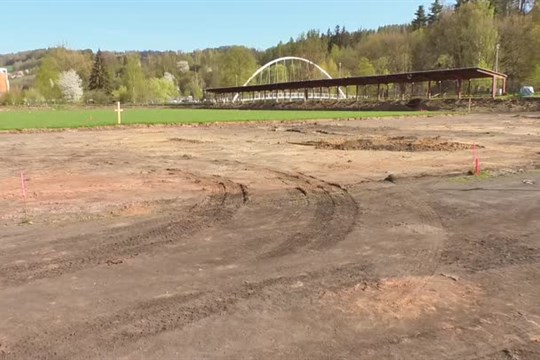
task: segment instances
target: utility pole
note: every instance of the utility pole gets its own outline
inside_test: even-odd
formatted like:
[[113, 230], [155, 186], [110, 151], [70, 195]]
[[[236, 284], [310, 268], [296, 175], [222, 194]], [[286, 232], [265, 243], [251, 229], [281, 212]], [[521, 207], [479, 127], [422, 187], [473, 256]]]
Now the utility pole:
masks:
[[499, 70], [499, 54], [500, 44], [497, 44], [496, 47], [496, 51], [495, 68], [495, 72], [498, 72]]
[[343, 77], [342, 76], [342, 64], [343, 63], [339, 62], [339, 78]]

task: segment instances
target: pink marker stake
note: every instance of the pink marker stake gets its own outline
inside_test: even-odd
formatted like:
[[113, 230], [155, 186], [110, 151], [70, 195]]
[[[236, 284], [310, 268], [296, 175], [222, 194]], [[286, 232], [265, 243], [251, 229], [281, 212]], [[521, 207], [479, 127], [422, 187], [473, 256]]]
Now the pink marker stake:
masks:
[[25, 202], [27, 197], [26, 194], [26, 187], [24, 173], [22, 172], [20, 173], [21, 183], [21, 187], [22, 195]]
[[473, 144], [473, 161], [475, 169], [475, 175], [478, 176], [480, 175], [480, 163], [476, 144]]

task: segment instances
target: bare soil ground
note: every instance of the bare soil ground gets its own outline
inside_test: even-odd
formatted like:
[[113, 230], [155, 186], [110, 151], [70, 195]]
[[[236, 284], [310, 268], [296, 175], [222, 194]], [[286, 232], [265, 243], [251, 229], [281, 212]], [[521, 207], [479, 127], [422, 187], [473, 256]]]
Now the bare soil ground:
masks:
[[[533, 116], [495, 114], [353, 121], [324, 121], [300, 124], [255, 124], [13, 134], [0, 135], [0, 359], [502, 359], [540, 359], [540, 121]], [[478, 144], [482, 167], [490, 172], [478, 179], [463, 175], [472, 168], [472, 144]], [[361, 139], [393, 146], [367, 147], [306, 146], [298, 144], [367, 144]], [[21, 197], [21, 170], [28, 186], [26, 202]], [[431, 145], [427, 147], [394, 146], [406, 142]]]

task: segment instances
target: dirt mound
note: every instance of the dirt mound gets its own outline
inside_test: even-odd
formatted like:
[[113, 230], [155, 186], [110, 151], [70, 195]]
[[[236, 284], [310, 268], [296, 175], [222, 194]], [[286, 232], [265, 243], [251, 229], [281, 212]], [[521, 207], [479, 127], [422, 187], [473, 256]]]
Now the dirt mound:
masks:
[[174, 137], [176, 138], [170, 138], [169, 140], [171, 141], [187, 143], [197, 144], [201, 144], [205, 142], [203, 141], [193, 139], [189, 139]]
[[364, 150], [387, 151], [406, 151], [410, 152], [427, 151], [454, 151], [471, 149], [473, 145], [464, 143], [445, 141], [441, 140], [439, 137], [429, 138], [405, 137], [393, 137], [382, 136], [376, 137], [364, 138], [340, 141], [310, 141], [298, 144], [303, 145], [314, 146], [319, 149], [350, 150]]
[[[407, 102], [398, 100], [391, 100], [378, 102], [374, 101], [333, 100], [311, 100], [309, 101], [287, 101], [277, 102], [273, 101], [242, 103], [229, 103], [223, 104], [219, 103], [213, 104], [205, 104], [204, 108], [233, 109], [258, 110], [325, 110], [348, 111], [406, 111], [421, 110], [418, 108], [411, 107]], [[425, 108], [430, 110], [430, 108]]]

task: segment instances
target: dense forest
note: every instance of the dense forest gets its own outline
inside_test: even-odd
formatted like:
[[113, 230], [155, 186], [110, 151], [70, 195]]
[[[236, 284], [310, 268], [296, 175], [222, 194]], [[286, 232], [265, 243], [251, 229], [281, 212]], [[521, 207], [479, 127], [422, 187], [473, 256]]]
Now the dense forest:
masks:
[[359, 76], [432, 69], [477, 66], [501, 71], [509, 75], [509, 91], [514, 91], [523, 85], [540, 86], [540, 10], [532, 0], [459, 0], [453, 6], [443, 6], [439, 0], [435, 0], [427, 9], [419, 5], [411, 24], [392, 25], [373, 30], [351, 30], [338, 26], [325, 32], [312, 30], [265, 50], [234, 46], [185, 52], [170, 51], [94, 52], [90, 50], [73, 50], [62, 47], [50, 48], [0, 56], [0, 67], [7, 67], [11, 74], [12, 91], [0, 101], [6, 104], [53, 102], [92, 102], [103, 103], [117, 100], [134, 103], [159, 103], [182, 97], [202, 98], [204, 88], [236, 85], [245, 81], [258, 67], [275, 58], [289, 55], [307, 58], [322, 66], [333, 76]]

